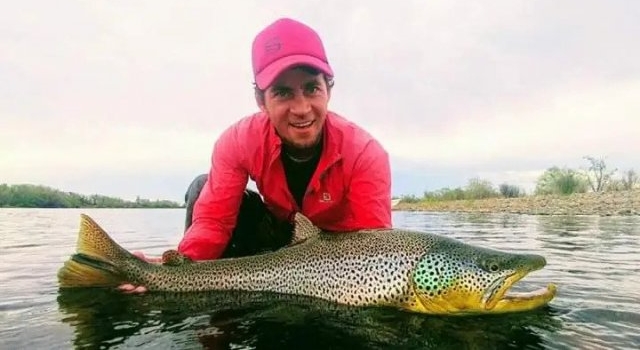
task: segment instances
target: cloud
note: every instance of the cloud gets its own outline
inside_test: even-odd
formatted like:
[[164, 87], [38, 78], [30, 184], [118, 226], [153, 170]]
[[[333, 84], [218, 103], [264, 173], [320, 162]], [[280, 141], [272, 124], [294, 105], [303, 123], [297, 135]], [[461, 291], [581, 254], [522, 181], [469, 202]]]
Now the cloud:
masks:
[[250, 46], [255, 32], [279, 16], [290, 16], [308, 23], [321, 34], [337, 75], [331, 108], [356, 122], [378, 137], [391, 154], [398, 192], [423, 191], [425, 187], [455, 186], [478, 174], [528, 183], [536, 173], [552, 165], [582, 165], [582, 155], [604, 155], [617, 167], [638, 167], [637, 140], [640, 135], [638, 94], [640, 90], [639, 4], [626, 1], [499, 1], [488, 4], [463, 1], [376, 3], [315, 0], [311, 1], [229, 2], [106, 1], [53, 3], [46, 1], [13, 2], [0, 15], [0, 80], [8, 83], [0, 84], [0, 182], [34, 182], [87, 191], [180, 199], [190, 178], [207, 169], [212, 144], [225, 127], [256, 109], [251, 88]]
[[467, 119], [455, 119], [436, 132], [399, 128], [384, 128], [381, 124], [375, 131], [395, 156], [428, 162], [437, 166], [455, 165], [484, 164], [500, 168], [512, 164], [519, 164], [534, 159], [550, 163], [574, 158], [578, 159], [587, 154], [606, 154], [625, 157], [627, 162], [637, 155], [631, 145], [640, 135], [640, 103], [636, 102], [640, 90], [640, 80], [632, 82], [597, 87], [565, 86], [533, 97], [524, 103], [506, 104], [498, 110], [479, 111]]

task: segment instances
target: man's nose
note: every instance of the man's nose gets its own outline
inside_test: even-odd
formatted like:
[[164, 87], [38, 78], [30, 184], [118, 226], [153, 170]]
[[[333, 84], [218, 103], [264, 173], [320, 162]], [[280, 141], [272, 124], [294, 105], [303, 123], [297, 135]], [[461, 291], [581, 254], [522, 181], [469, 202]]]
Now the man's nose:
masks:
[[303, 115], [308, 114], [311, 110], [311, 105], [309, 101], [306, 96], [303, 95], [305, 94], [296, 94], [292, 100], [291, 101], [290, 109], [291, 113], [299, 115]]

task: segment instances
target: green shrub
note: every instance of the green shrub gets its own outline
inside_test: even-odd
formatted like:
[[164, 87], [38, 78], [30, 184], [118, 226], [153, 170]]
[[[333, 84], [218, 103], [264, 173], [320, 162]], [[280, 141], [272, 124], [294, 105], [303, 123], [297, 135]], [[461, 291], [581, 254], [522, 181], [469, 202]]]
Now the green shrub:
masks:
[[502, 196], [506, 198], [514, 198], [522, 196], [522, 192], [520, 188], [514, 185], [504, 183], [499, 186], [499, 191]]
[[587, 191], [588, 185], [588, 181], [583, 174], [572, 169], [564, 168], [561, 169], [555, 166], [546, 170], [537, 180], [535, 192], [537, 194], [562, 194], [583, 193]]
[[498, 197], [498, 192], [494, 188], [490, 181], [473, 178], [469, 180], [469, 181], [465, 190], [466, 199], [484, 199], [489, 198]]
[[416, 203], [421, 201], [421, 199], [414, 195], [402, 195], [400, 198], [400, 202], [403, 203]]

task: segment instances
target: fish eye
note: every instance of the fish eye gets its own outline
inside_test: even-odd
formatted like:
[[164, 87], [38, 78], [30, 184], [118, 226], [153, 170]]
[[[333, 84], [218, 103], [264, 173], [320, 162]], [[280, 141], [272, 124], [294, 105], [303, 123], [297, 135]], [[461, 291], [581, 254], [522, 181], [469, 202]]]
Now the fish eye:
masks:
[[487, 260], [489, 261], [484, 261], [482, 265], [483, 269], [489, 272], [497, 272], [500, 268], [497, 262], [492, 260]]

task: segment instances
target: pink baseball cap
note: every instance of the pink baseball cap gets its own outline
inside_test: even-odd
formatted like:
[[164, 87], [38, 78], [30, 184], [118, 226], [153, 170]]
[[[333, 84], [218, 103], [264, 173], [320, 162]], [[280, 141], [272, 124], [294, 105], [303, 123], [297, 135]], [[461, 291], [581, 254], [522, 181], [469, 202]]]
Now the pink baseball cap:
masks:
[[265, 89], [274, 81], [279, 74], [290, 67], [302, 65], [314, 67], [329, 76], [333, 76], [333, 71], [328, 62], [322, 41], [317, 33], [307, 25], [289, 18], [281, 18], [272, 23], [257, 34], [252, 45], [252, 63], [255, 82], [259, 89]]

